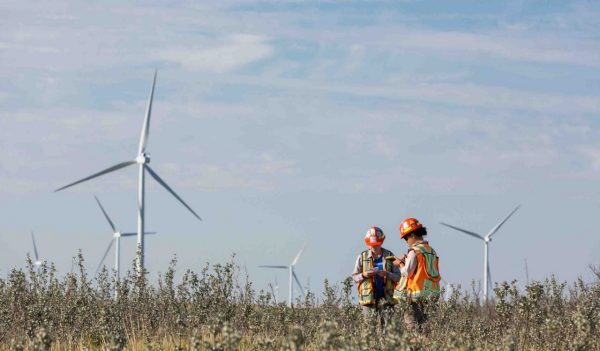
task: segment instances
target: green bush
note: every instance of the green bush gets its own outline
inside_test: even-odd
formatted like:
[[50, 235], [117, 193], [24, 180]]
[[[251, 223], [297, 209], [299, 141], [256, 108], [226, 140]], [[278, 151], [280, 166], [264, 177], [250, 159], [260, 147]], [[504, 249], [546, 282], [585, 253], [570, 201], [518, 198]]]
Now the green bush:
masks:
[[322, 296], [318, 298], [310, 292], [296, 301], [294, 309], [275, 302], [270, 293], [255, 290], [248, 278], [232, 260], [225, 264], [207, 265], [199, 272], [186, 271], [175, 281], [176, 259], [155, 283], [150, 283], [145, 272], [140, 275], [130, 272], [118, 282], [110, 272], [103, 269], [95, 279], [88, 277], [80, 254], [77, 272], [60, 279], [53, 265], [42, 265], [37, 271], [29, 258], [27, 271], [13, 269], [6, 280], [0, 279], [0, 349], [29, 350], [69, 349], [142, 350], [164, 349], [189, 350], [447, 350], [600, 350], [600, 275], [596, 273], [596, 282], [586, 285], [581, 280], [570, 287], [551, 278], [541, 282], [534, 282], [519, 290], [516, 281], [497, 284], [493, 301], [482, 303], [475, 293], [455, 289], [447, 299], [431, 303], [426, 308], [429, 319], [422, 335], [414, 335], [405, 329], [403, 323], [404, 305], [398, 305], [387, 317], [385, 328], [381, 329], [377, 321], [364, 319], [360, 309], [351, 299], [356, 290], [349, 277], [335, 285], [325, 280]]

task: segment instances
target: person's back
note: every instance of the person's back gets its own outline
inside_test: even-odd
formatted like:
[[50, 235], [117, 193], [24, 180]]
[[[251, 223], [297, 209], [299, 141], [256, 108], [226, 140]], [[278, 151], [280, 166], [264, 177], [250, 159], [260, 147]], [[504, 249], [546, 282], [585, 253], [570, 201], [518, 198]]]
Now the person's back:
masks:
[[400, 226], [400, 232], [401, 238], [405, 240], [409, 248], [407, 253], [393, 263], [400, 267], [401, 275], [401, 279], [395, 290], [394, 297], [398, 300], [402, 300], [408, 302], [410, 307], [404, 318], [407, 325], [412, 330], [417, 331], [423, 323], [427, 320], [427, 316], [424, 311], [425, 305], [431, 301], [437, 300], [440, 295], [440, 288], [439, 283], [441, 279], [439, 271], [439, 258], [434, 250], [424, 238], [428, 231], [415, 218], [407, 218]]

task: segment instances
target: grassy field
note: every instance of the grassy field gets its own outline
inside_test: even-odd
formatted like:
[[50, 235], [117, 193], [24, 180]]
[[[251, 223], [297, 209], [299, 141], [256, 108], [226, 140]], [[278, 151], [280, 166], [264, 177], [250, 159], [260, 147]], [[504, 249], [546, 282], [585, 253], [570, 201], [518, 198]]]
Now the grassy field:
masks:
[[[430, 308], [426, 336], [416, 336], [404, 329], [402, 322], [403, 305], [399, 304], [389, 316], [385, 329], [381, 331], [375, 320], [365, 320], [352, 298], [356, 291], [349, 278], [337, 284], [324, 283], [324, 294], [318, 297], [310, 293], [292, 309], [282, 305], [275, 305], [269, 292], [255, 290], [252, 284], [233, 261], [223, 265], [206, 266], [201, 272], [184, 272], [180, 281], [175, 281], [175, 261], [155, 283], [131, 273], [117, 283], [106, 270], [93, 283], [84, 271], [81, 256], [78, 272], [59, 279], [53, 267], [42, 266], [38, 273], [30, 263], [29, 271], [13, 270], [7, 280], [0, 279], [0, 349], [19, 350], [97, 349], [102, 350], [424, 350], [600, 350], [600, 273], [596, 271], [596, 283], [585, 285], [581, 281], [569, 286], [550, 278], [542, 282], [533, 282], [524, 289], [518, 289], [516, 282], [499, 284], [496, 288], [494, 301], [484, 305], [472, 292], [455, 290], [447, 300], [441, 300]], [[115, 283], [118, 291], [118, 299], [114, 298]]]

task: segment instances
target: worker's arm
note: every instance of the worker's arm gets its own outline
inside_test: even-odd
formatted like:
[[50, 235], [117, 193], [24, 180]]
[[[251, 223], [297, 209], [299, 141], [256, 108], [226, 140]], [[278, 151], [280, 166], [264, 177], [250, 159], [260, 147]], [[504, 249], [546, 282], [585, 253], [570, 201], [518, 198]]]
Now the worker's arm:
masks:
[[408, 277], [413, 274], [417, 267], [417, 260], [416, 253], [412, 249], [407, 255], [406, 259], [405, 260], [405, 264], [400, 266], [400, 271], [402, 276]]
[[401, 277], [401, 273], [399, 267], [393, 264], [391, 265], [391, 269], [387, 274], [388, 279], [390, 279], [395, 282], [399, 281]]
[[357, 258], [354, 269], [352, 275], [353, 279], [356, 284], [360, 284], [365, 278], [363, 275], [362, 266], [362, 259], [360, 254]]

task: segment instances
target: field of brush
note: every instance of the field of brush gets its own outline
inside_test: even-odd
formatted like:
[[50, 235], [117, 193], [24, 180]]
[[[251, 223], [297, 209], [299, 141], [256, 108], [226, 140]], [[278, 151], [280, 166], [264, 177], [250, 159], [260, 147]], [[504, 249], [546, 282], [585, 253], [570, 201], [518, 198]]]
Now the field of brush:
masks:
[[84, 271], [81, 256], [78, 272], [59, 279], [53, 267], [42, 266], [38, 273], [30, 263], [29, 271], [13, 270], [6, 280], [0, 278], [0, 350], [60, 350], [64, 349], [135, 350], [432, 350], [600, 350], [600, 272], [596, 271], [596, 282], [587, 285], [580, 282], [568, 285], [550, 278], [542, 282], [533, 282], [523, 289], [518, 289], [516, 282], [496, 285], [494, 300], [484, 305], [473, 293], [456, 289], [450, 297], [431, 306], [425, 336], [416, 337], [404, 329], [402, 322], [403, 305], [399, 305], [390, 314], [384, 331], [379, 329], [375, 320], [364, 320], [352, 297], [357, 293], [349, 278], [335, 285], [325, 281], [322, 297], [309, 293], [292, 308], [275, 304], [270, 293], [256, 290], [233, 261], [224, 265], [207, 266], [200, 272], [186, 272], [175, 282], [175, 261], [155, 283], [130, 273], [117, 284], [118, 298], [114, 299], [115, 281], [106, 270], [93, 283]]

